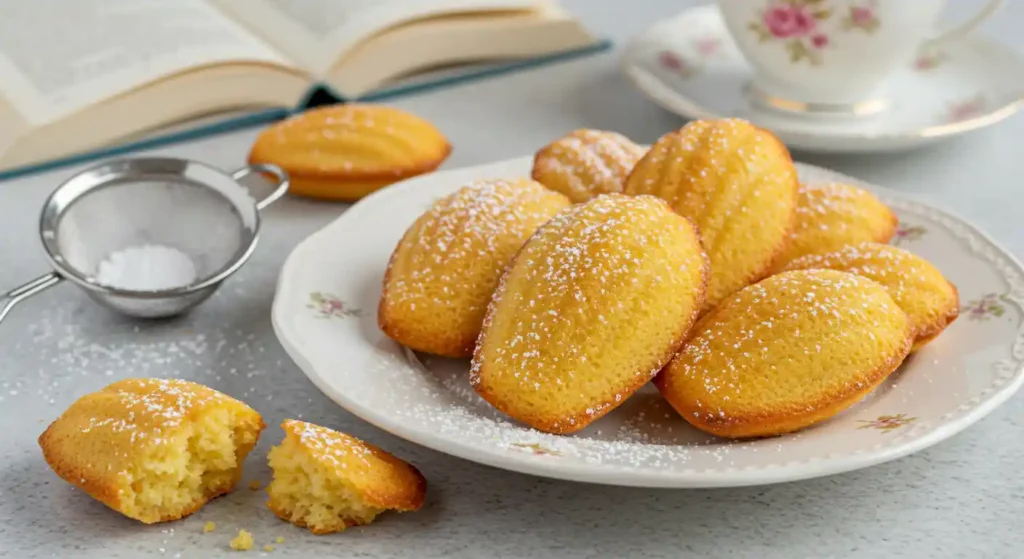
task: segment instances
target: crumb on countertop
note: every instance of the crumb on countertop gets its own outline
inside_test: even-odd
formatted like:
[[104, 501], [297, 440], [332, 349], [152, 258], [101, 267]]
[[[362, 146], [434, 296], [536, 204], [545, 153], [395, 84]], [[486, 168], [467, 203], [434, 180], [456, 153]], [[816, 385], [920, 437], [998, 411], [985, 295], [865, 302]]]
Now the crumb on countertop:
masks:
[[203, 533], [208, 533], [214, 531], [216, 527], [216, 526], [215, 522], [209, 521], [204, 524], [203, 529]]
[[278, 536], [275, 541], [275, 543], [280, 544], [285, 542], [285, 538], [282, 536]]
[[271, 552], [275, 549], [273, 545], [268, 544], [266, 545], [265, 545], [263, 549], [267, 552]]
[[251, 480], [248, 485], [249, 489], [255, 491], [260, 489], [261, 488], [261, 484], [259, 480]]
[[240, 529], [236, 537], [230, 541], [230, 545], [231, 549], [242, 551], [251, 550], [254, 544], [253, 538], [251, 533], [243, 529]]

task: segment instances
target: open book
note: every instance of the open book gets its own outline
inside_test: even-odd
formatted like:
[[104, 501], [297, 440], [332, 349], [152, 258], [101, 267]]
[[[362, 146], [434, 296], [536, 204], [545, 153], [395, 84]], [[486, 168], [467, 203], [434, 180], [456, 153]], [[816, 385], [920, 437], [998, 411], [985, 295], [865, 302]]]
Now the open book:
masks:
[[[551, 0], [145, 0], [0, 0], [5, 17], [0, 18], [0, 174], [148, 137], [176, 126], [179, 132], [206, 118], [205, 131], [224, 125], [229, 114], [236, 123], [279, 118], [307, 106], [315, 92], [333, 102], [372, 98], [386, 92], [450, 80], [461, 75], [492, 72], [495, 64], [514, 64], [596, 50], [605, 45]], [[220, 124], [210, 125], [211, 114]]]

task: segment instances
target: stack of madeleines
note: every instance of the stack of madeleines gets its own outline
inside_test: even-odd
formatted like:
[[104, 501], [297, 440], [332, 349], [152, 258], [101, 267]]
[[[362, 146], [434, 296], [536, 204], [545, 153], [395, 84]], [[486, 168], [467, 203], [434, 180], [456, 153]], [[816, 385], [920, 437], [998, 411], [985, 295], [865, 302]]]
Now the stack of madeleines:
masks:
[[438, 202], [411, 225], [394, 250], [383, 283], [377, 321], [388, 337], [416, 351], [471, 360], [469, 383], [484, 400], [517, 421], [549, 433], [567, 434], [579, 431], [618, 406], [650, 380], [689, 424], [720, 437], [765, 437], [795, 431], [827, 419], [860, 400], [899, 367], [908, 354], [938, 336], [959, 314], [958, 292], [930, 262], [887, 243], [898, 227], [894, 213], [870, 192], [847, 184], [802, 185], [787, 148], [771, 133], [740, 119], [696, 121], [663, 136], [646, 150], [618, 133], [579, 129], [538, 150], [530, 177], [503, 177], [467, 184]]

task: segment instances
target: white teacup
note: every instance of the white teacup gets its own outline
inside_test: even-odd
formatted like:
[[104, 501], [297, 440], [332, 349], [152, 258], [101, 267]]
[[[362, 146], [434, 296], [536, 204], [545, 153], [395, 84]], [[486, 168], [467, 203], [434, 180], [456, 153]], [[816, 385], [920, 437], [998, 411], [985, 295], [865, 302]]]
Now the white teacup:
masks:
[[756, 74], [751, 90], [758, 101], [776, 108], [798, 112], [865, 114], [881, 111], [886, 107], [885, 98], [879, 94], [879, 87], [895, 70], [909, 63], [919, 49], [969, 33], [997, 11], [1005, 0], [992, 0], [971, 20], [937, 37], [933, 36], [937, 21], [945, 5], [945, 0], [718, 0], [718, 5], [731, 35], [744, 55], [754, 68]]

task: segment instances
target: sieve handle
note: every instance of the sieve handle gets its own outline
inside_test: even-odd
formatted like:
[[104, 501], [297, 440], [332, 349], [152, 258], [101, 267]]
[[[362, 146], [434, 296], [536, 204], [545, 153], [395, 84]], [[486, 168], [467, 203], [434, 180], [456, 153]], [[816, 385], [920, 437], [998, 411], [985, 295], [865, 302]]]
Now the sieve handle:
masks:
[[274, 177], [275, 190], [266, 197], [256, 203], [257, 210], [262, 210], [283, 196], [287, 191], [289, 187], [289, 178], [287, 173], [282, 169], [276, 165], [270, 164], [258, 164], [245, 167], [234, 172], [231, 176], [236, 182], [249, 175], [256, 174], [268, 174]]
[[14, 306], [20, 302], [38, 293], [63, 281], [63, 277], [54, 272], [51, 272], [18, 287], [5, 294], [0, 300], [3, 306], [0, 309], [0, 321], [2, 321]]

